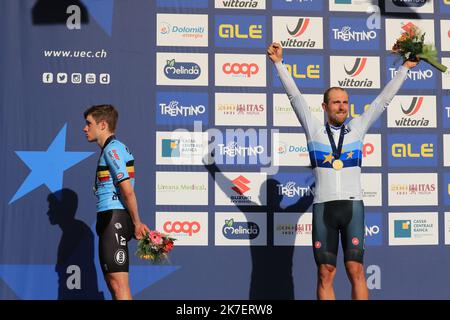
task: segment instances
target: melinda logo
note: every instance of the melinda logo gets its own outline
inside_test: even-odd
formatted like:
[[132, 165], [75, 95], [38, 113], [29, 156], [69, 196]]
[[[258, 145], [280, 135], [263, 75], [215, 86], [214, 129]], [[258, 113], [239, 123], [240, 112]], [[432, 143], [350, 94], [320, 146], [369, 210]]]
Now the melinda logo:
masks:
[[234, 240], [241, 239], [250, 239], [250, 240], [254, 239], [258, 236], [260, 232], [260, 228], [256, 223], [252, 222], [235, 222], [234, 219], [225, 220], [225, 223], [222, 229], [222, 232], [225, 238]]
[[394, 220], [394, 237], [397, 238], [411, 238], [411, 220]]
[[173, 60], [168, 60], [164, 69], [164, 74], [170, 79], [196, 79], [200, 76], [201, 72], [200, 66], [198, 64], [190, 62], [176, 62], [174, 58]]
[[251, 189], [246, 185], [252, 182], [243, 176], [241, 174], [240, 176], [233, 180], [232, 179], [232, 183], [235, 185], [232, 188], [235, 192], [241, 195], [242, 195]]

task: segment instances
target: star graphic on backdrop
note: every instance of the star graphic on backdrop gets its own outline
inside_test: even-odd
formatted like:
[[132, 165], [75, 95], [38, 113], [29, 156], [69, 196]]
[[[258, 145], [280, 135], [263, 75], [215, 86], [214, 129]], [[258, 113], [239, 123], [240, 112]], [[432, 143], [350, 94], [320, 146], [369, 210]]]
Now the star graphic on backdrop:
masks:
[[353, 157], [353, 151], [349, 151], [351, 152], [348, 152], [347, 156], [347, 160], [348, 159]]
[[16, 151], [17, 156], [26, 164], [31, 171], [12, 198], [9, 203], [10, 204], [24, 196], [30, 192], [44, 184], [53, 193], [63, 188], [63, 179], [64, 171], [85, 159], [95, 152], [79, 152], [65, 151], [66, 135], [67, 122], [54, 139], [46, 151]]

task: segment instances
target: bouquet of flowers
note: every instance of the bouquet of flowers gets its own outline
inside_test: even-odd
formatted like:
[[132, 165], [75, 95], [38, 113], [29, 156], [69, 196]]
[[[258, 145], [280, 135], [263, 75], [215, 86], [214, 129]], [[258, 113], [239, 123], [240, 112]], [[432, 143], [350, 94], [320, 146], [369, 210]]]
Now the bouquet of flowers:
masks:
[[157, 231], [151, 231], [146, 233], [145, 237], [141, 238], [138, 242], [136, 254], [139, 258], [151, 261], [157, 263], [164, 261], [168, 259], [168, 254], [173, 248], [175, 239], [168, 236]]
[[435, 48], [432, 44], [425, 44], [424, 41], [425, 33], [422, 33], [418, 27], [411, 23], [403, 26], [402, 29], [406, 31], [402, 33], [401, 38], [398, 38], [392, 49], [392, 53], [398, 54], [405, 60], [410, 60], [414, 61], [418, 58], [425, 61], [440, 71], [444, 73], [447, 69], [447, 67], [437, 61], [437, 52]]

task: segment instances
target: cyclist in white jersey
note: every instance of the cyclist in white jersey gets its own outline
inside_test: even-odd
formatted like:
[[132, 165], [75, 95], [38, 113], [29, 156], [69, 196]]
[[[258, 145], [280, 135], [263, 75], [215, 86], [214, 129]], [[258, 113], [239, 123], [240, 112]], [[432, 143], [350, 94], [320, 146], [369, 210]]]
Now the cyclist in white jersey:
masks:
[[364, 137], [370, 127], [378, 118], [389, 104], [405, 80], [408, 70], [417, 65], [418, 61], [405, 61], [393, 78], [371, 104], [369, 109], [360, 116], [343, 125], [348, 116], [348, 95], [344, 88], [333, 87], [325, 91], [322, 106], [327, 115], [327, 122], [324, 126], [311, 112], [308, 105], [282, 61], [282, 48], [280, 44], [274, 43], [267, 48], [267, 54], [274, 64], [294, 111], [305, 131], [310, 159], [315, 178], [315, 190], [313, 206], [313, 251], [318, 270], [317, 299], [335, 299], [333, 283], [336, 272], [336, 260], [340, 233], [346, 270], [352, 287], [352, 299], [368, 299], [368, 292], [363, 265], [364, 245], [364, 207], [362, 199], [360, 178]]

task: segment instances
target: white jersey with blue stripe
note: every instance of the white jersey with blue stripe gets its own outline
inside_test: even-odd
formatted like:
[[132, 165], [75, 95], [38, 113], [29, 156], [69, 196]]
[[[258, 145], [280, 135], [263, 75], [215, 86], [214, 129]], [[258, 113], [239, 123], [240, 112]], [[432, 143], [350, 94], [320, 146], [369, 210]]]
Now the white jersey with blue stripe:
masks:
[[[304, 129], [306, 135], [309, 154], [315, 177], [314, 203], [319, 203], [336, 200], [362, 200], [361, 181], [362, 148], [365, 134], [386, 108], [400, 88], [404, 81], [409, 70], [402, 65], [395, 76], [375, 99], [367, 110], [359, 118], [354, 118], [345, 125], [345, 132], [343, 146], [340, 158], [344, 164], [343, 170], [333, 170], [332, 163], [334, 159], [332, 150], [325, 126], [313, 115], [291, 76], [282, 62], [276, 62], [275, 66], [295, 113]], [[336, 146], [338, 143], [341, 127], [330, 126]]]

